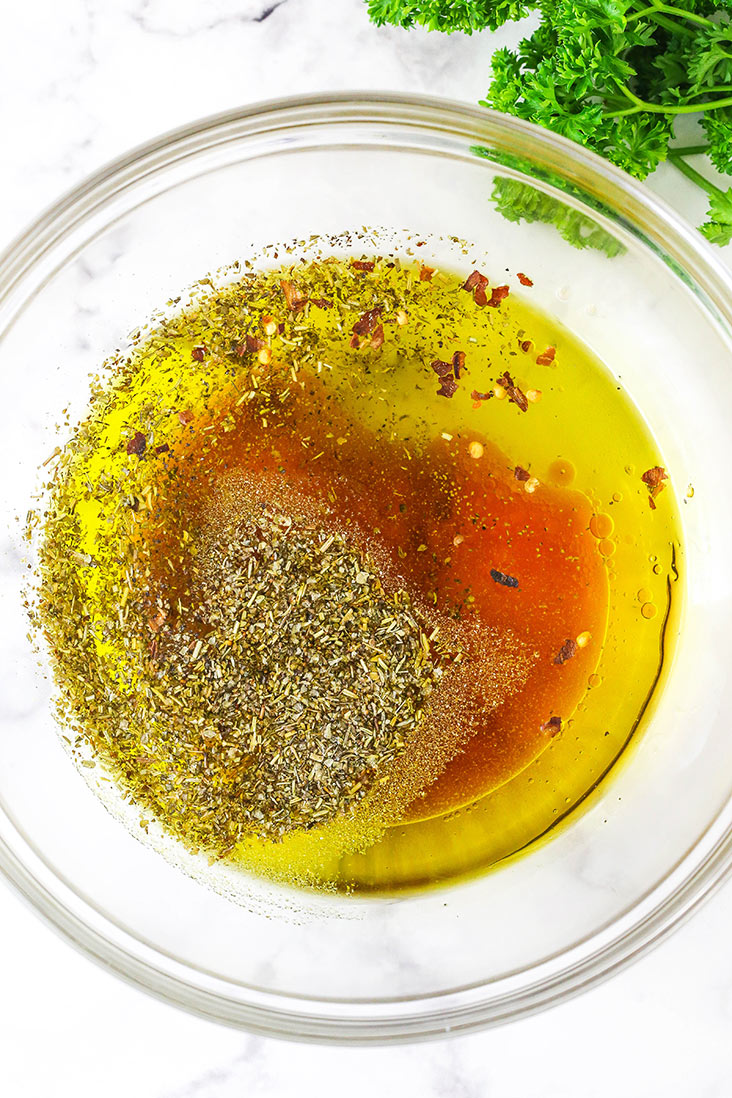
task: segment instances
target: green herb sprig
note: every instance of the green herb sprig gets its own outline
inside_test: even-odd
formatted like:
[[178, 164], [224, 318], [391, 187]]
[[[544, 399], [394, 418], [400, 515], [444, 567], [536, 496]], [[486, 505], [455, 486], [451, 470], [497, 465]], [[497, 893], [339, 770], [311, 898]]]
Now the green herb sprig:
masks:
[[[372, 21], [407, 27], [419, 24], [443, 32], [491, 30], [538, 10], [540, 25], [513, 50], [501, 47], [492, 56], [492, 79], [483, 105], [538, 123], [593, 150], [642, 180], [666, 160], [709, 195], [709, 210], [700, 231], [716, 245], [732, 241], [732, 187], [723, 191], [688, 162], [688, 157], [703, 153], [720, 173], [732, 175], [732, 0], [685, 0], [676, 4], [655, 0], [367, 0]], [[682, 115], [699, 116], [706, 140], [691, 146], [673, 146], [675, 121]]]

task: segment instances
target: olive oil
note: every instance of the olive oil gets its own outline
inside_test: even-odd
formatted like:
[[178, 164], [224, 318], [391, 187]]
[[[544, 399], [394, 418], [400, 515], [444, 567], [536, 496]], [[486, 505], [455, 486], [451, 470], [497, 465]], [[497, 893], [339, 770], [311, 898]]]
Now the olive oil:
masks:
[[[75, 730], [78, 759], [106, 768], [147, 818], [197, 849], [292, 883], [359, 891], [387, 891], [432, 885], [487, 868], [546, 834], [592, 790], [625, 749], [651, 701], [668, 655], [669, 625], [678, 613], [680, 545], [676, 501], [657, 448], [640, 415], [604, 366], [569, 334], [531, 307], [531, 279], [521, 272], [497, 286], [486, 272], [446, 272], [393, 259], [323, 260], [202, 284], [194, 305], [155, 324], [99, 388], [88, 417], [60, 461], [44, 525], [37, 615], [54, 654], [62, 722]], [[327, 806], [332, 748], [317, 732], [334, 725], [322, 704], [310, 738], [294, 737], [318, 691], [339, 677], [312, 678], [313, 662], [343, 659], [343, 684], [357, 671], [368, 690], [385, 690], [399, 662], [344, 655], [338, 608], [356, 616], [373, 613], [383, 640], [392, 630], [409, 632], [411, 722], [399, 740], [376, 733], [397, 720], [403, 681], [382, 696], [360, 732], [346, 774], [353, 794]], [[293, 607], [325, 545], [323, 560], [351, 579], [289, 630], [287, 596], [268, 617], [242, 613], [273, 590], [265, 567], [293, 567]], [[282, 520], [310, 529], [272, 564], [272, 541], [251, 509], [274, 504]], [[261, 687], [240, 725], [230, 706], [235, 674], [256, 666]], [[298, 744], [307, 757], [294, 756], [293, 803], [278, 797], [276, 834], [265, 825], [275, 811], [269, 794]], [[281, 695], [303, 694], [283, 741], [270, 739]], [[267, 762], [271, 779], [258, 785], [258, 805], [236, 813], [253, 770]], [[245, 663], [253, 638], [287, 650], [283, 662]], [[245, 556], [232, 554], [246, 512], [251, 518]], [[350, 722], [362, 712], [357, 688], [352, 706], [338, 699]], [[313, 639], [291, 662], [295, 633]], [[226, 615], [212, 618], [211, 605], [227, 596]], [[175, 741], [184, 724], [202, 733]]]

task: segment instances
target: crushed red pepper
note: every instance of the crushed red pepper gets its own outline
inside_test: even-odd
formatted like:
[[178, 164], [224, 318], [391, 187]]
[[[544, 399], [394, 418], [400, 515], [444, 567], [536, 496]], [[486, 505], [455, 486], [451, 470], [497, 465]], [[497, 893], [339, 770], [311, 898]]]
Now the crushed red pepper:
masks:
[[147, 443], [146, 436], [138, 430], [128, 441], [126, 445], [126, 450], [127, 454], [142, 457], [146, 449]]
[[350, 263], [354, 270], [366, 272], [372, 272], [375, 267], [375, 261], [354, 260]]
[[294, 286], [292, 282], [288, 280], [281, 279], [279, 283], [285, 298], [288, 309], [292, 311], [297, 311], [303, 308], [307, 302], [308, 298], [301, 290]]
[[374, 331], [371, 339], [370, 344], [373, 349], [379, 349], [384, 344], [385, 336], [383, 325], [379, 324]]
[[471, 292], [478, 287], [483, 287], [487, 286], [489, 281], [487, 277], [482, 274], [477, 270], [474, 270], [468, 277], [463, 286], [464, 289]]
[[483, 307], [489, 304], [485, 290], [489, 283], [489, 279], [478, 270], [474, 270], [469, 276], [463, 286], [466, 291], [473, 292], [474, 300], [479, 307]]
[[455, 378], [459, 380], [461, 376], [461, 371], [467, 372], [465, 365], [465, 359], [466, 357], [465, 352], [457, 351], [453, 355], [452, 362], [452, 366]]
[[514, 469], [514, 477], [517, 481], [522, 482], [528, 481], [530, 476], [529, 472], [524, 468], [520, 466], [516, 466]]
[[510, 402], [514, 403], [522, 412], [527, 412], [529, 402], [523, 391], [516, 385], [507, 370], [498, 380], [497, 384], [501, 386], [506, 392]]
[[549, 720], [540, 726], [540, 730], [544, 732], [549, 732], [551, 736], [555, 736], [561, 731], [562, 721], [561, 717], [556, 715], [549, 718]]
[[518, 272], [517, 275], [518, 281], [524, 286], [528, 287], [533, 286], [533, 280], [526, 275], [522, 272]]
[[641, 479], [650, 489], [661, 488], [665, 485], [661, 483], [668, 478], [664, 468], [659, 466], [655, 466], [646, 471], [642, 474]]
[[449, 398], [451, 398], [457, 390], [458, 386], [454, 377], [451, 373], [440, 377], [440, 387], [437, 391], [437, 395]]
[[204, 345], [200, 345], [193, 348], [191, 354], [192, 360], [199, 362], [203, 362], [207, 349]]
[[554, 362], [556, 351], [556, 347], [550, 346], [543, 352], [538, 355], [536, 361], [538, 365], [550, 365]]
[[453, 366], [452, 362], [442, 361], [444, 360], [434, 359], [430, 364], [433, 371], [440, 377], [445, 377], [453, 372]]
[[510, 293], [510, 289], [508, 285], [502, 285], [493, 288], [490, 299], [487, 300], [487, 306], [497, 308], [500, 304]]
[[256, 353], [260, 350], [264, 349], [266, 345], [265, 341], [251, 334], [247, 334], [243, 346], [241, 343], [237, 349], [237, 352], [240, 356], [244, 353]]
[[366, 311], [362, 315], [354, 324], [351, 331], [357, 336], [364, 336], [372, 334], [379, 323], [379, 319], [383, 312], [383, 306], [378, 306]]
[[435, 272], [435, 268], [427, 266], [423, 266], [420, 268], [419, 277], [420, 281], [431, 281], [433, 276]]
[[471, 395], [471, 399], [476, 402], [481, 401], [485, 401], [490, 399], [494, 397], [494, 394], [492, 390], [487, 392], [481, 392], [477, 390], [472, 390]]
[[490, 571], [491, 578], [499, 585], [511, 588], [519, 588], [519, 579], [493, 568]]
[[573, 658], [577, 650], [577, 645], [575, 639], [567, 638], [553, 661], [556, 666], [560, 666], [572, 658]]
[[663, 490], [665, 486], [664, 481], [668, 479], [667, 475], [664, 468], [660, 466], [656, 466], [647, 470], [642, 474], [641, 479], [647, 486], [649, 494], [649, 505], [653, 511], [656, 509], [655, 497]]

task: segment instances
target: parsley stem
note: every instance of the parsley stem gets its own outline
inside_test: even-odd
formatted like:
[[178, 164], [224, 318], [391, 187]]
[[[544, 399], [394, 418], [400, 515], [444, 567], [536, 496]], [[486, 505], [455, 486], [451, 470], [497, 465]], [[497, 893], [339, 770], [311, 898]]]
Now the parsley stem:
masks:
[[[625, 86], [618, 88], [635, 106], [605, 114], [606, 119], [627, 116], [644, 111], [673, 116], [681, 114], [699, 113], [706, 110], [722, 107], [732, 106], [732, 96], [718, 99], [699, 102], [692, 102], [679, 106], [654, 104], [641, 99]], [[704, 90], [732, 91], [732, 86], [719, 85], [715, 88], [706, 89]]]
[[714, 26], [711, 20], [695, 13], [675, 6], [662, 3], [653, 3], [628, 17], [627, 22], [630, 23], [637, 19], [648, 15], [665, 14], [678, 17], [687, 20], [692, 21], [705, 26]]
[[674, 156], [678, 157], [696, 155], [706, 153], [709, 147], [707, 144], [698, 144], [696, 145], [680, 146], [669, 149], [669, 157]]
[[683, 159], [678, 154], [676, 150], [669, 152], [668, 159], [675, 167], [710, 195], [714, 196], [723, 194], [722, 191], [693, 168]]

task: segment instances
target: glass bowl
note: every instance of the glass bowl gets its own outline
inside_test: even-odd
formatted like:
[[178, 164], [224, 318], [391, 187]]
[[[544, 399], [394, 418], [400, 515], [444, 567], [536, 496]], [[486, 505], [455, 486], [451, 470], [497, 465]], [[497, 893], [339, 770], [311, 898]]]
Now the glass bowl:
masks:
[[[152, 142], [101, 170], [44, 213], [0, 258], [2, 536], [0, 578], [3, 653], [0, 662], [0, 868], [32, 906], [81, 950], [140, 987], [201, 1015], [267, 1034], [312, 1040], [386, 1042], [461, 1032], [528, 1014], [590, 986], [657, 942], [717, 886], [729, 869], [732, 850], [732, 689], [727, 671], [732, 647], [732, 574], [727, 567], [731, 517], [723, 479], [732, 463], [731, 279], [717, 255], [654, 194], [580, 147], [516, 119], [427, 98], [351, 95], [272, 102], [209, 118]], [[492, 268], [531, 271], [536, 303], [579, 336], [616, 373], [651, 425], [683, 505], [686, 604], [671, 674], [628, 764], [616, 767], [552, 839], [487, 874], [438, 890], [393, 897], [300, 896], [194, 861], [170, 845], [160, 853], [134, 837], [132, 817], [110, 791], [105, 806], [69, 763], [54, 726], [49, 679], [29, 644], [21, 591], [26, 567], [22, 521], [65, 408], [72, 424], [85, 408], [91, 374], [143, 319], [199, 277], [271, 243], [334, 234], [363, 225], [424, 235], [422, 259], [440, 265], [460, 237]], [[496, 187], [513, 218], [506, 219], [491, 198]], [[562, 223], [568, 241], [545, 218]]]

